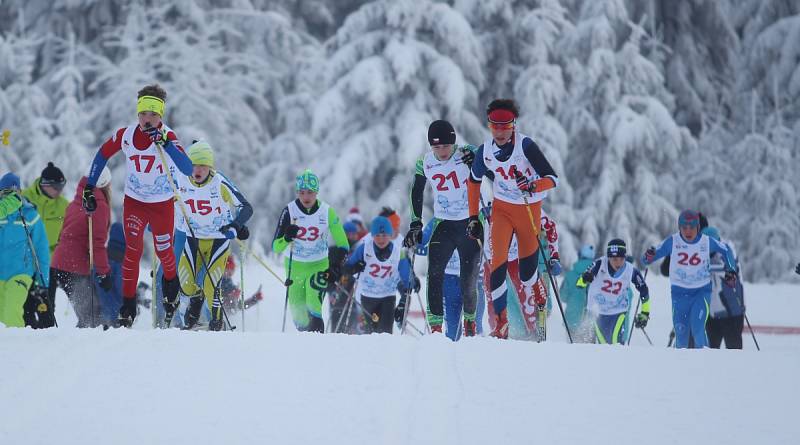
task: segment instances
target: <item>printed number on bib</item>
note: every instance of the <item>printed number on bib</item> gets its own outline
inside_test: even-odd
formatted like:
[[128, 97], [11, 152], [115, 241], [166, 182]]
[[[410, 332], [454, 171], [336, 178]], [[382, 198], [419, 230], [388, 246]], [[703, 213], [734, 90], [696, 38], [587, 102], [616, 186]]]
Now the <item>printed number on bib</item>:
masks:
[[618, 295], [622, 289], [622, 282], [613, 282], [610, 280], [604, 280], [603, 282], [604, 286], [600, 289], [604, 292], [611, 293], [615, 295]]
[[[516, 176], [515, 173], [518, 170], [516, 165], [512, 164], [509, 168], [507, 173], [502, 166], [496, 167], [495, 172], [502, 176], [506, 180], [514, 180]], [[525, 171], [526, 177], [532, 177], [533, 173], [530, 168], [526, 168]]]
[[[390, 275], [392, 270], [392, 266], [383, 266], [376, 264], [370, 264], [370, 270], [369, 274], [373, 277], [378, 278], [386, 278]], [[381, 270], [383, 272], [381, 275]]]
[[307, 228], [305, 227], [299, 227], [297, 238], [301, 240], [310, 241], [314, 241], [319, 238], [320, 230], [316, 227], [312, 226]]
[[221, 210], [220, 207], [212, 208], [210, 204], [210, 200], [199, 200], [189, 199], [184, 202], [190, 207], [192, 213], [194, 213], [205, 216], [216, 210], [218, 214], [221, 214]]
[[[150, 173], [153, 167], [156, 157], [153, 155], [133, 155], [128, 158], [133, 161], [135, 165], [136, 171], [140, 173]], [[161, 164], [155, 166], [159, 173], [163, 173], [163, 169]], [[144, 170], [141, 168], [144, 167]]]
[[683, 252], [679, 252], [678, 255], [679, 259], [677, 264], [684, 265], [688, 265], [695, 266], [699, 265], [702, 261], [699, 257], [697, 253], [695, 253], [690, 257], [687, 253]]
[[447, 191], [451, 189], [446, 185], [447, 178], [451, 180], [455, 189], [461, 188], [460, 186], [456, 172], [453, 171], [446, 175], [446, 176], [440, 173], [434, 174], [432, 177], [433, 180], [439, 181], [435, 188], [439, 191]]

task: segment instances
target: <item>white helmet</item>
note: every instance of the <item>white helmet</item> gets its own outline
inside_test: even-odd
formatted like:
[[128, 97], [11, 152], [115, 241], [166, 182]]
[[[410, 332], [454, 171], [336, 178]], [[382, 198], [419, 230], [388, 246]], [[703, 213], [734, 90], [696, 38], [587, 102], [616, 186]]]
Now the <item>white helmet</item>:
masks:
[[109, 185], [111, 181], [111, 173], [108, 167], [104, 167], [97, 181], [96, 186], [96, 187], [101, 188], [103, 188]]

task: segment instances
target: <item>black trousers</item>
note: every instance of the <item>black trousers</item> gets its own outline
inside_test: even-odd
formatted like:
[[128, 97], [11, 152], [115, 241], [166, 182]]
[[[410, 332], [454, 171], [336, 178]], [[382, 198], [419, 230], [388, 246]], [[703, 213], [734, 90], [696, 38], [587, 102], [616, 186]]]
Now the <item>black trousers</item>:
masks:
[[362, 295], [361, 299], [361, 303], [365, 311], [370, 314], [378, 314], [378, 322], [373, 321], [370, 317], [365, 316], [366, 333], [392, 333], [393, 329], [395, 303], [396, 297], [392, 296], [377, 298], [367, 297]]
[[428, 283], [427, 288], [428, 308], [431, 314], [438, 317], [444, 317], [443, 290], [444, 275], [446, 267], [454, 251], [458, 250], [460, 261], [460, 287], [465, 314], [475, 314], [477, 302], [477, 281], [480, 257], [480, 248], [477, 241], [469, 238], [466, 233], [468, 219], [455, 221], [444, 220], [438, 223], [432, 236], [429, 245]]
[[744, 323], [744, 315], [722, 318], [715, 318], [709, 317], [706, 324], [706, 330], [711, 348], [720, 349], [723, 338], [727, 349], [742, 349], [743, 345], [742, 335]]

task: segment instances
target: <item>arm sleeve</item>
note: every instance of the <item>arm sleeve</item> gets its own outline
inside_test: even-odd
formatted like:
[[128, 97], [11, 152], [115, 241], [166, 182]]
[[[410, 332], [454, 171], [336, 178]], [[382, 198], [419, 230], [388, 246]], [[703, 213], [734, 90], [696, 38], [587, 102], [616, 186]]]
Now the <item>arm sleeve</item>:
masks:
[[22, 198], [15, 193], [12, 193], [1, 199], [0, 202], [0, 219], [6, 218], [9, 215], [17, 211], [22, 205]]
[[400, 275], [401, 280], [399, 285], [401, 289], [406, 290], [411, 288], [411, 271], [410, 262], [408, 258], [404, 257], [399, 260], [398, 270]]
[[418, 158], [416, 165], [414, 179], [410, 191], [411, 213], [411, 221], [417, 221], [422, 219], [422, 211], [423, 207], [424, 191], [427, 180], [424, 174], [423, 165], [423, 158]]
[[168, 141], [164, 146], [165, 151], [173, 161], [180, 172], [187, 176], [191, 176], [193, 168], [191, 161], [182, 148], [174, 138], [174, 133], [170, 132], [168, 135]]
[[546, 158], [537, 144], [531, 139], [526, 137], [522, 143], [524, 154], [529, 161], [540, 178], [535, 181], [536, 186], [535, 190], [538, 192], [545, 191], [557, 187], [558, 183], [558, 177], [549, 162]]
[[364, 243], [359, 243], [355, 249], [349, 256], [343, 268], [345, 274], [349, 275], [353, 275], [354, 271], [353, 268], [357, 262], [363, 260], [364, 248]]
[[341, 221], [333, 208], [334, 207], [329, 207], [328, 215], [329, 221], [329, 228], [333, 238], [334, 244], [338, 247], [348, 251], [349, 249], [349, 243]]
[[654, 258], [652, 262], [654, 262], [668, 255], [671, 255], [672, 251], [672, 236], [669, 236], [662, 241], [656, 248], [656, 253]]
[[542, 211], [541, 223], [547, 239], [551, 258], [560, 259], [559, 252], [557, 227], [556, 222], [543, 212]]
[[724, 266], [726, 271], [736, 271], [736, 261], [733, 256], [732, 252], [725, 244], [721, 243], [714, 239], [709, 237], [710, 249], [711, 253], [719, 253], [723, 256], [724, 260]]
[[[50, 257], [49, 245], [44, 224], [42, 219], [38, 217], [36, 222], [32, 227], [32, 241], [35, 248], [41, 274], [41, 279], [45, 281], [40, 284], [44, 287], [49, 287], [49, 281]], [[35, 275], [34, 280], [39, 279], [38, 274]]]
[[223, 191], [227, 189], [227, 193], [223, 193], [223, 198], [233, 206], [236, 207], [237, 211], [233, 224], [239, 227], [243, 226], [253, 216], [253, 210], [252, 206], [234, 184], [223, 175]]
[[482, 178], [486, 173], [487, 169], [483, 157], [484, 145], [480, 145], [477, 150], [471, 169], [470, 177], [467, 183], [469, 213], [470, 217], [478, 215], [480, 204], [480, 189]]
[[284, 235], [288, 226], [290, 225], [290, 217], [288, 207], [285, 207], [280, 215], [278, 224], [275, 231], [272, 246], [273, 251], [276, 253], [280, 253], [284, 251], [290, 243], [284, 239]]
[[638, 269], [634, 268], [633, 274], [632, 281], [635, 287], [639, 293], [640, 299], [642, 302], [642, 312], [650, 313], [649, 294], [649, 290], [647, 285], [642, 274]]
[[121, 144], [124, 133], [126, 129], [122, 128], [116, 131], [99, 149], [93, 161], [89, 171], [87, 184], [94, 187], [103, 169], [106, 165], [108, 160], [115, 154], [121, 150], [122, 146]]

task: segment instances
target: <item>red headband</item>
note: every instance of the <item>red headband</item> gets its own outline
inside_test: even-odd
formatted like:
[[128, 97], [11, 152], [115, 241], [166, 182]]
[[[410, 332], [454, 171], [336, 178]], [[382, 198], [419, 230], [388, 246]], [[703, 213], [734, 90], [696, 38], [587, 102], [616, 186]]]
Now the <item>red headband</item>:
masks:
[[489, 122], [501, 124], [513, 122], [516, 118], [516, 115], [512, 111], [503, 109], [497, 109], [492, 111], [488, 114], [488, 118]]

